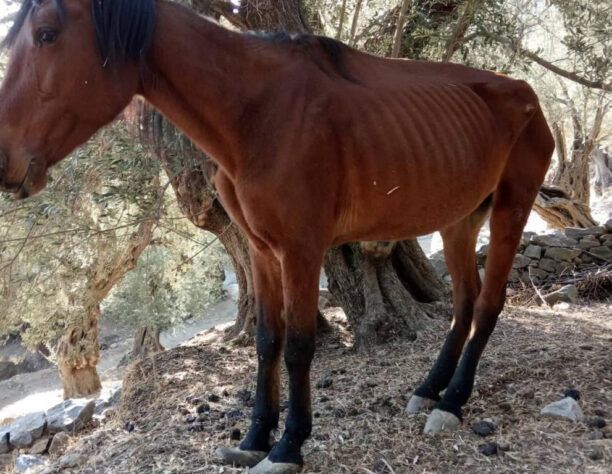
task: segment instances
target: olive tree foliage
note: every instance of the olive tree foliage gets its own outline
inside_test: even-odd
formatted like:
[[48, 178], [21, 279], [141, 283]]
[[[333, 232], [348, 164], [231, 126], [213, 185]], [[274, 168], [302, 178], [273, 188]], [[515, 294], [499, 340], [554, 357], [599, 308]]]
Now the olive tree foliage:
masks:
[[[10, 197], [2, 195], [0, 203], [0, 301], [6, 317], [0, 321], [0, 332], [4, 333], [24, 327], [22, 337], [27, 344], [33, 346], [39, 343], [53, 344], [68, 327], [79, 324], [84, 315], [89, 284], [99, 270], [111, 261], [115, 253], [121, 250], [121, 242], [130, 237], [136, 227], [162, 209], [159, 169], [131, 140], [122, 123], [102, 132], [91, 144], [78, 150], [69, 158], [52, 171], [47, 190], [26, 201], [15, 201]], [[137, 168], [141, 173], [130, 173]]]

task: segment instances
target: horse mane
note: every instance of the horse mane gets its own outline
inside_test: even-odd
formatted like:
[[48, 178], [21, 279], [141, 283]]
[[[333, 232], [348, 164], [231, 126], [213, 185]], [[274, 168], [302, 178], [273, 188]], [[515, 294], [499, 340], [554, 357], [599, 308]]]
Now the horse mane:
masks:
[[[10, 48], [14, 43], [17, 37], [30, 13], [40, 6], [40, 0], [24, 0], [19, 10], [16, 15], [15, 19], [6, 36], [0, 44], [0, 49]], [[65, 17], [65, 11], [62, 0], [53, 0], [55, 6], [61, 21], [63, 21]]]
[[143, 61], [151, 45], [156, 23], [156, 17], [155, 0], [92, 0], [92, 15], [98, 47], [105, 66], [126, 60]]
[[276, 32], [272, 33], [262, 32], [253, 32], [254, 35], [268, 42], [281, 45], [287, 47], [293, 47], [299, 51], [306, 54], [322, 70], [329, 75], [336, 75], [351, 82], [357, 83], [358, 82], [346, 69], [345, 60], [346, 52], [351, 49], [343, 43], [332, 38], [304, 33], [296, 34], [290, 34], [286, 32]]
[[[143, 60], [149, 50], [152, 40], [156, 22], [155, 0], [92, 0], [92, 18], [95, 30], [97, 46], [103, 62], [105, 66], [126, 60], [137, 61]], [[24, 0], [14, 22], [2, 43], [2, 47], [11, 47], [15, 41], [30, 14], [40, 6], [40, 0]], [[61, 21], [65, 21], [65, 8], [62, 0], [53, 0]]]

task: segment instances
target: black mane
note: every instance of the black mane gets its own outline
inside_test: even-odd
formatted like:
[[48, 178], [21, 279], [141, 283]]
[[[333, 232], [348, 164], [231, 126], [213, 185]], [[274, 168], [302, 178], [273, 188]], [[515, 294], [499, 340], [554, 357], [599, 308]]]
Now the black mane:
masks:
[[[156, 23], [155, 0], [92, 0], [92, 18], [95, 30], [97, 44], [104, 66], [127, 60], [139, 61], [144, 58], [150, 47]], [[25, 23], [28, 17], [40, 4], [40, 0], [24, 0], [24, 1], [8, 34], [2, 43], [2, 47], [11, 47]], [[61, 21], [65, 21], [65, 8], [62, 0], [53, 0]]]
[[99, 50], [105, 65], [126, 60], [139, 61], [144, 59], [150, 48], [156, 24], [155, 0], [92, 0], [92, 14], [96, 35]]
[[[344, 60], [346, 51], [351, 49], [343, 43], [332, 38], [304, 33], [296, 34], [291, 34], [284, 32], [275, 32], [271, 33], [263, 32], [256, 32], [252, 33], [265, 41], [286, 46], [294, 46], [301, 51], [307, 54], [317, 65], [321, 69], [328, 74], [336, 74], [351, 82], [357, 82], [346, 69]], [[325, 64], [321, 60], [322, 57], [328, 61], [329, 65]]]

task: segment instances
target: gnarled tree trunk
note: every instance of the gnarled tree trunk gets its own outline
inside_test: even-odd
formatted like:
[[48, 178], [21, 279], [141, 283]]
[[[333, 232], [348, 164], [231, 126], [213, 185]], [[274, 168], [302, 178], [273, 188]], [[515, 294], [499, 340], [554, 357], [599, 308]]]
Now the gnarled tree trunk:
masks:
[[160, 331], [159, 327], [152, 325], [148, 325], [138, 329], [135, 335], [131, 353], [130, 354], [131, 359], [141, 358], [143, 359], [165, 350], [160, 341]]
[[96, 368], [99, 361], [98, 323], [100, 313], [100, 304], [116, 284], [130, 271], [135, 268], [139, 257], [149, 244], [153, 236], [156, 220], [148, 219], [141, 222], [129, 239], [127, 246], [122, 252], [113, 254], [108, 258], [101, 257], [98, 261], [96, 267], [92, 269], [91, 276], [83, 298], [83, 303], [86, 315], [83, 319], [82, 323], [71, 326], [60, 340], [56, 351], [59, 371], [63, 386], [65, 399], [89, 396], [98, 392], [102, 388]]

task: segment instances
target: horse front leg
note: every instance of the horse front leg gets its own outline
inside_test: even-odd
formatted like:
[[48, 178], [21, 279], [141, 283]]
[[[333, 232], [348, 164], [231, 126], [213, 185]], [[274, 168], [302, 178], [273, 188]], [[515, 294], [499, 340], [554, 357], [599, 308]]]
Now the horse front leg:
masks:
[[301, 448], [306, 439], [310, 436], [312, 427], [310, 369], [315, 349], [315, 342], [318, 296], [319, 275], [323, 256], [323, 252], [300, 251], [291, 253], [283, 259], [282, 264], [284, 299], [284, 310], [286, 325], [285, 361], [289, 377], [289, 407], [284, 434], [281, 439], [273, 448], [266, 459], [251, 470], [251, 474], [287, 474], [300, 471], [303, 464]]
[[250, 251], [255, 295], [255, 307], [257, 324], [256, 347], [258, 358], [258, 367], [255, 405], [253, 410], [251, 426], [239, 448], [221, 448], [216, 452], [224, 462], [248, 467], [252, 467], [266, 457], [271, 448], [271, 432], [278, 427], [279, 415], [279, 376], [280, 358], [285, 330], [285, 325], [282, 315], [283, 300], [280, 262], [276, 258], [271, 251], [259, 250], [251, 247]]

